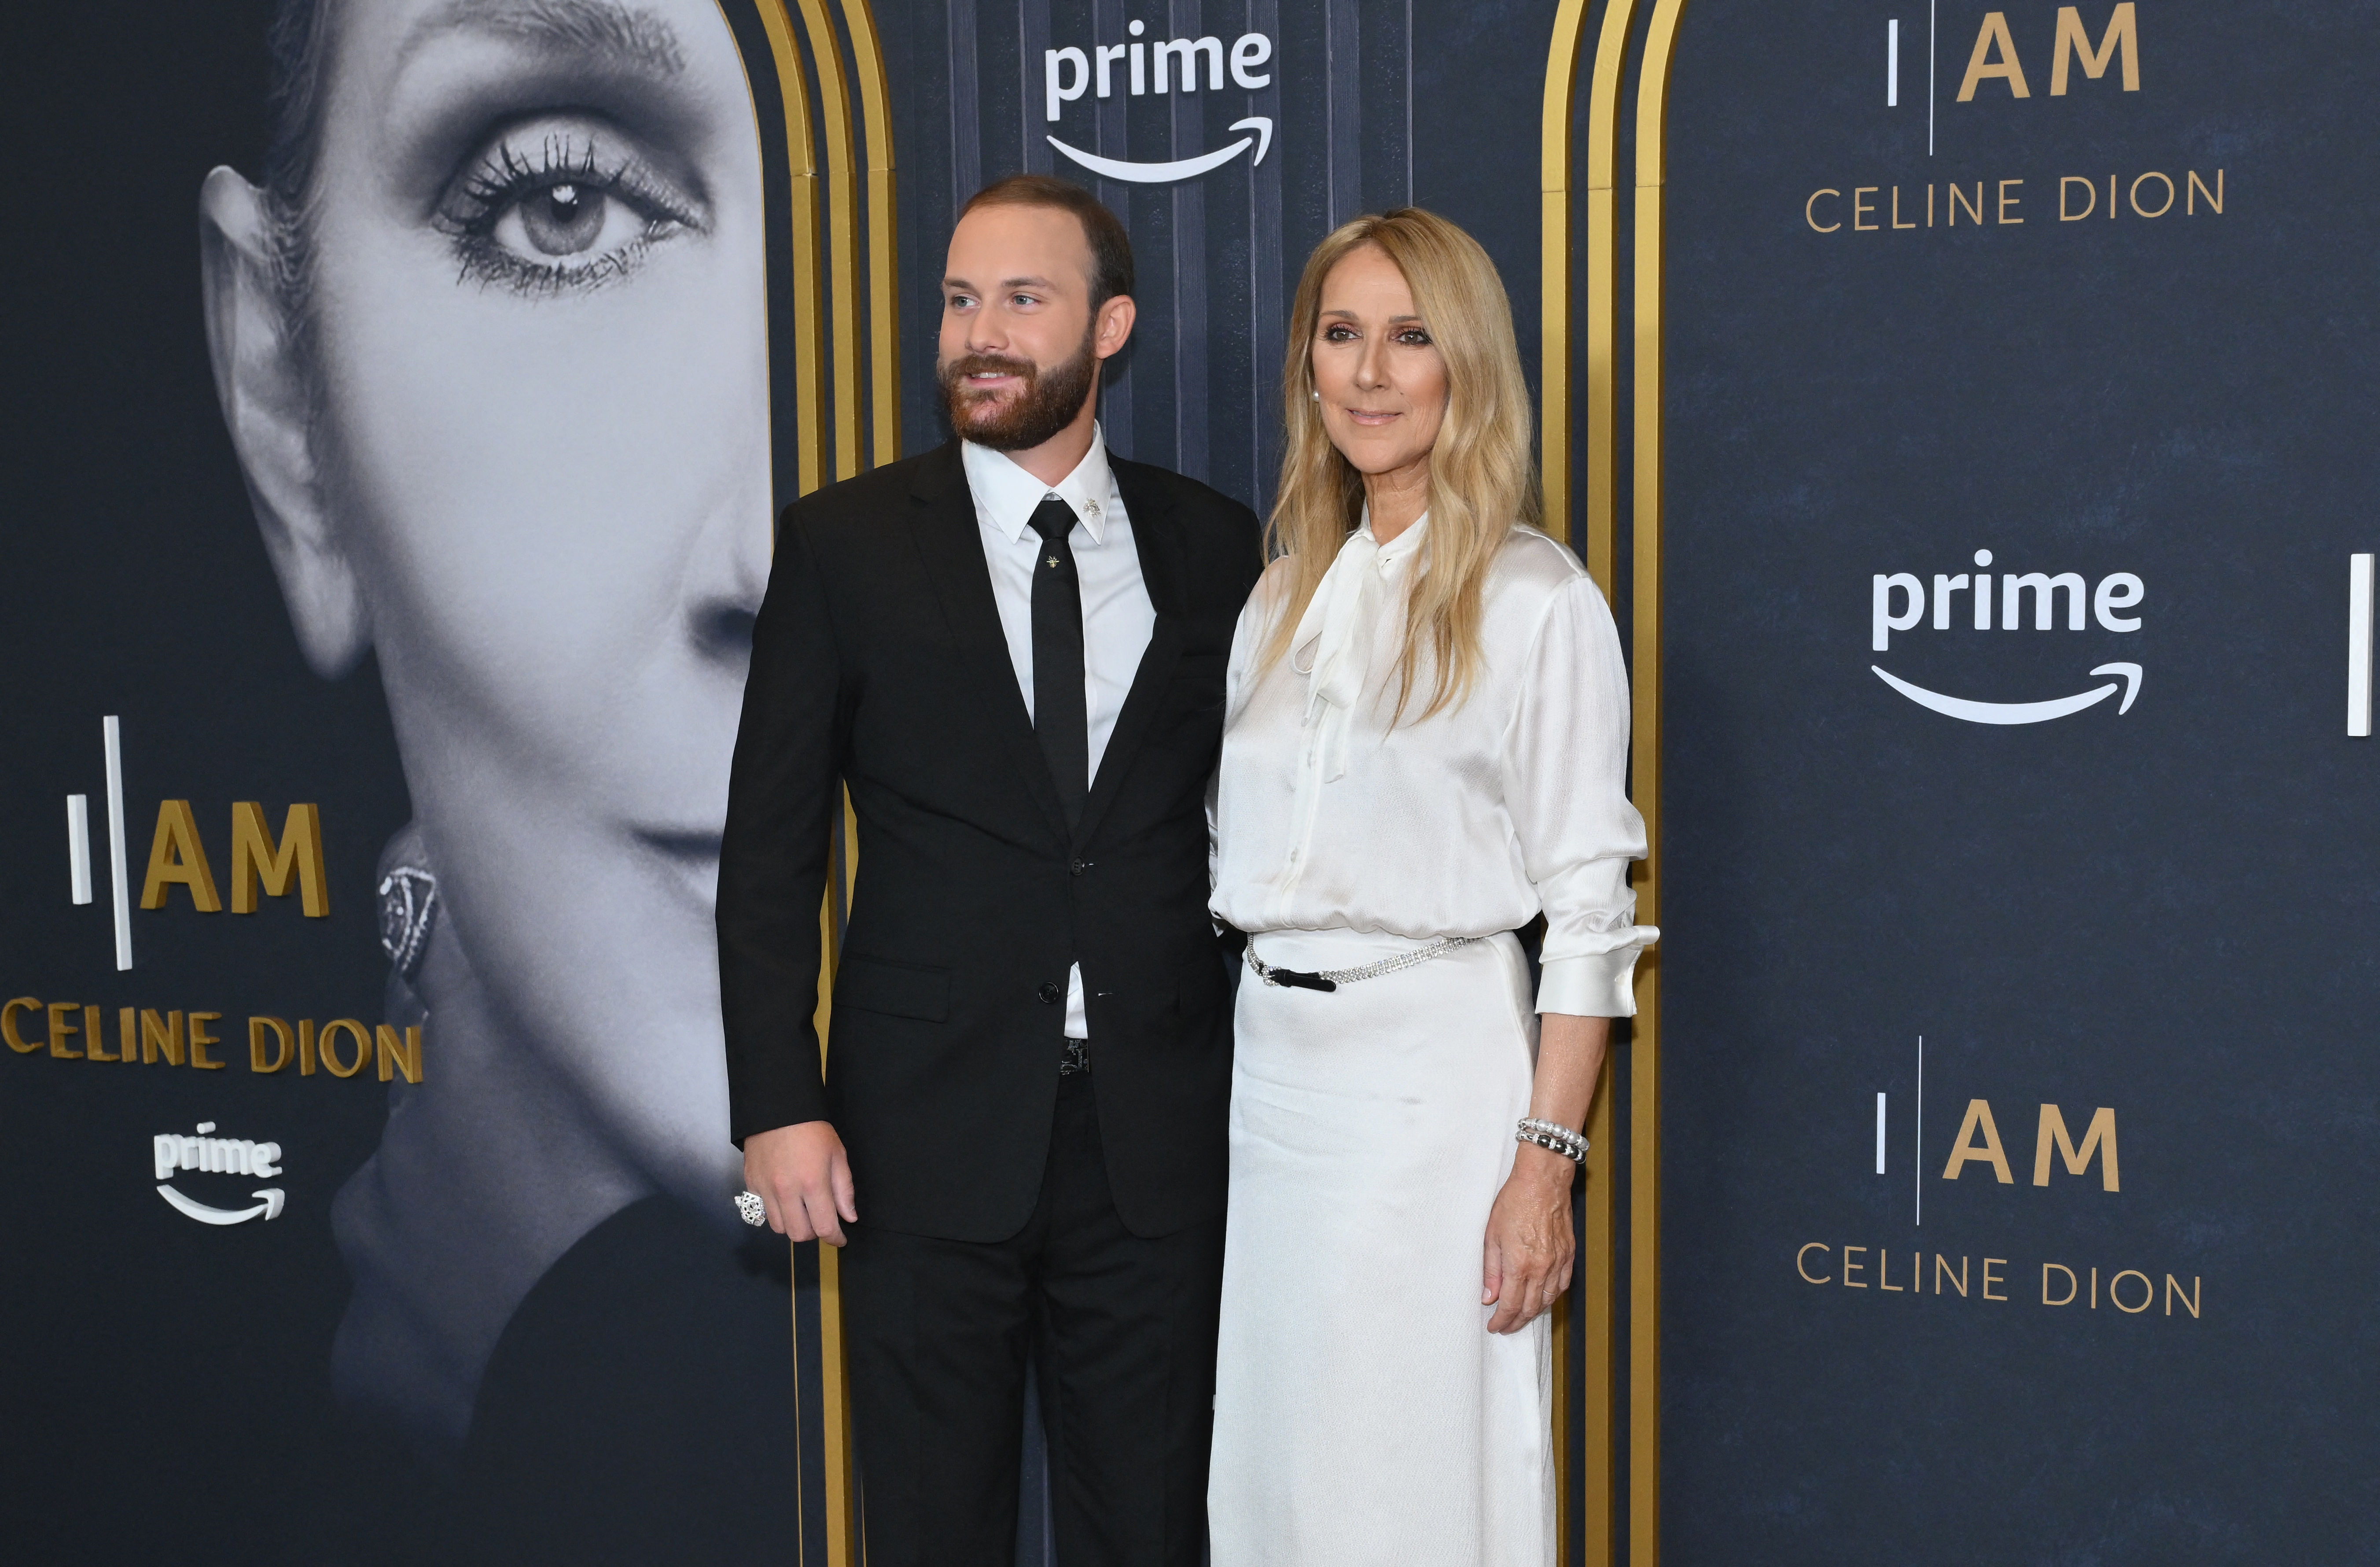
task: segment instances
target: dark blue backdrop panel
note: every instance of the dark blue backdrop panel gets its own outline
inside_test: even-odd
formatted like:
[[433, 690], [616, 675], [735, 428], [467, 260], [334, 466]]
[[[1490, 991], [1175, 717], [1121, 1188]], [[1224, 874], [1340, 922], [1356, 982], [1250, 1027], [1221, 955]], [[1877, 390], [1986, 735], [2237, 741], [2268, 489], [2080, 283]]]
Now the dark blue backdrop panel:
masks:
[[[1694, 0], [1676, 58], [1668, 194], [1663, 1452], [1665, 1547], [1673, 1561], [2343, 1562], [2380, 1499], [2370, 1233], [2380, 1076], [2369, 1047], [2380, 849], [2369, 827], [2380, 746], [2345, 736], [2349, 554], [2376, 549], [2374, 65], [2380, 7], [2174, 0], [2082, 4], [2063, 46], [2058, 5], [1959, 3]], [[2048, 1104], [2077, 1145], [2102, 1107], [2120, 1153], [2119, 1190], [2052, 1145], [2046, 1185], [2034, 1183]], [[1991, 628], [1975, 628], [1977, 553], [1989, 551]], [[2105, 692], [2064, 717], [2032, 706]]]

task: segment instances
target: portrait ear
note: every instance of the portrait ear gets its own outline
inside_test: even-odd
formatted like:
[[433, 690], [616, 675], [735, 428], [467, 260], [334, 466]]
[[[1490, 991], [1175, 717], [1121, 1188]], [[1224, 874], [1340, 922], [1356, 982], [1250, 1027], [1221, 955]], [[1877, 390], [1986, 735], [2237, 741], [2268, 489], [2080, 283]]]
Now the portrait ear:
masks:
[[1122, 350], [1129, 339], [1136, 319], [1136, 305], [1131, 297], [1120, 295], [1108, 300], [1100, 307], [1094, 344], [1094, 355], [1102, 361]]
[[370, 643], [360, 588], [323, 501], [314, 441], [313, 392], [302, 363], [284, 291], [274, 225], [263, 193], [229, 167], [217, 167], [204, 179], [200, 202], [202, 293], [211, 360], [217, 395], [269, 557], [277, 576], [303, 655], [317, 674], [333, 678], [352, 668]]

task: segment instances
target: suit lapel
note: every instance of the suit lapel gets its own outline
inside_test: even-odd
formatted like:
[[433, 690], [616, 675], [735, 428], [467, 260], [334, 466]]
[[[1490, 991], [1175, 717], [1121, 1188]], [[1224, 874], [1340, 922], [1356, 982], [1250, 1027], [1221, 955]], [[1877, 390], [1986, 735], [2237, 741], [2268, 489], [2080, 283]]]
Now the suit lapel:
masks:
[[1076, 842], [1087, 843], [1117, 794], [1166, 696], [1183, 645], [1184, 560], [1177, 524], [1169, 495], [1149, 479], [1150, 468], [1111, 457], [1111, 468], [1127, 513], [1145, 586], [1156, 613], [1152, 634], [1109, 740], [1081, 818]]
[[911, 527], [925, 569], [950, 631], [962, 685], [971, 685], [992, 715], [1014, 769], [1062, 843], [1068, 837], [1063, 810], [1019, 689], [984, 556], [979, 526], [956, 442], [951, 442], [922, 462], [912, 491]]

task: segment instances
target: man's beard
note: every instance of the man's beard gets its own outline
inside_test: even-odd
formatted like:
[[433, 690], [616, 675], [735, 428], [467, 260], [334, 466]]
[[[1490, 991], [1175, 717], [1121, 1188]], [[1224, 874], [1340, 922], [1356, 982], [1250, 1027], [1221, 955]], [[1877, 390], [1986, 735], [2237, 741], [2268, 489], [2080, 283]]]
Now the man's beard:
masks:
[[[961, 437], [1002, 453], [1028, 450], [1045, 443], [1071, 424], [1079, 412], [1099, 371], [1099, 361], [1093, 351], [1093, 332], [1087, 332], [1076, 355], [1045, 370], [1029, 359], [973, 353], [938, 366], [938, 375], [951, 425]], [[1008, 402], [968, 391], [964, 377], [981, 371], [1013, 375], [1023, 380], [1023, 393]]]

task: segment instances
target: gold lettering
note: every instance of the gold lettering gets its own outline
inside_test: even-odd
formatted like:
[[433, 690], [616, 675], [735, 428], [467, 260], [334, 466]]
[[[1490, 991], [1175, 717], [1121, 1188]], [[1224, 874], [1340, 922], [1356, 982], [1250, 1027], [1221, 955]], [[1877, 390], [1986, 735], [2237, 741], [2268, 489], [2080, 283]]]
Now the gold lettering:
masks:
[[[2114, 1276], [2109, 1282], [2107, 1293], [2111, 1303], [2125, 1313], [2135, 1315], [2146, 1310], [2155, 1300], [2156, 1287], [2143, 1273], [2134, 1269], [2127, 1269]], [[2145, 1293], [2143, 1302], [2137, 1306], [2128, 1306], [2121, 1300], [2118, 1288], [2124, 1277], [2140, 1278]]]
[[401, 1072], [407, 1084], [419, 1085], [423, 1080], [421, 1059], [421, 1032], [418, 1025], [405, 1028], [401, 1043], [395, 1027], [382, 1023], [375, 1030], [378, 1080], [384, 1083], [392, 1080], [392, 1069]]
[[[249, 1021], [249, 1039], [250, 1047], [250, 1071], [257, 1074], [275, 1074], [288, 1065], [294, 1053], [296, 1039], [287, 1021], [273, 1016], [251, 1015]], [[276, 1038], [276, 1049], [269, 1063], [266, 1057], [265, 1036], [269, 1033]]]
[[1955, 227], [1961, 206], [1967, 207], [1971, 223], [1980, 226], [1984, 189], [1984, 181], [1977, 180], [1973, 200], [1969, 201], [1963, 189], [1954, 182], [1949, 186], [1949, 213], [1948, 226]]
[[[349, 1078], [360, 1072], [372, 1053], [372, 1039], [363, 1025], [357, 1020], [343, 1018], [334, 1020], [322, 1026], [317, 1043], [318, 1053], [324, 1069], [335, 1077]], [[343, 1063], [333, 1041], [342, 1032], [350, 1034], [355, 1041], [356, 1054], [352, 1063]]]
[[2108, 1192], [2120, 1191], [2115, 1114], [2111, 1108], [2096, 1108], [2078, 1150], [2070, 1139], [2058, 1106], [2046, 1103], [2040, 1107], [2033, 1184], [2038, 1187], [2049, 1184], [2053, 1148], [2063, 1160], [2068, 1174], [2083, 1174], [2095, 1152], [2100, 1154], [2103, 1189]]
[[1981, 1283], [1981, 1298], [1987, 1300], [2006, 1301], [2008, 1297], [2003, 1294], [1995, 1295], [1992, 1292], [1993, 1285], [1998, 1282], [2005, 1287], [2005, 1280], [1995, 1276], [1993, 1269], [1995, 1264], [2004, 1267], [2009, 1259], [1986, 1257], [1983, 1258]]
[[96, 1062], [115, 1062], [121, 1058], [104, 1049], [104, 1027], [103, 1009], [95, 1004], [85, 1008], [84, 1034], [86, 1040], [87, 1059]]
[[140, 905], [145, 911], [164, 907], [169, 884], [183, 884], [188, 889], [195, 906], [201, 912], [219, 912], [222, 906], [188, 800], [168, 800], [161, 802]]
[[1863, 197], [1875, 193], [1880, 188], [1856, 188], [1853, 192], [1853, 228], [1857, 231], [1875, 231], [1880, 226], [1871, 222], [1863, 223], [1861, 218], [1874, 215], [1876, 209], [1861, 200]]
[[2165, 1315], [2171, 1317], [2174, 1299], [2179, 1295], [2191, 1317], [2195, 1319], [2200, 1317], [2200, 1300], [2201, 1282], [2199, 1276], [2194, 1276], [2190, 1293], [2181, 1294], [2176, 1278], [2168, 1272], [2166, 1276], [2166, 1297]]
[[162, 1055], [170, 1066], [183, 1065], [183, 1014], [176, 1009], [162, 1019], [155, 1011], [144, 1009], [140, 1014], [140, 1046], [142, 1063], [153, 1064]]
[[2050, 95], [2065, 95], [2068, 91], [2070, 59], [2079, 59], [2089, 79], [2101, 79], [2120, 45], [2123, 91], [2139, 91], [2140, 85], [2135, 7], [2131, 0], [2117, 5], [2095, 52], [2091, 45], [2077, 6], [2061, 6], [2057, 19]]
[[1825, 1284], [1831, 1282], [1831, 1275], [1822, 1277], [1810, 1275], [1806, 1269], [1806, 1256], [1812, 1250], [1830, 1251], [1831, 1247], [1823, 1243], [1807, 1243], [1797, 1253], [1796, 1265], [1798, 1273], [1808, 1282], [1815, 1284]]
[[2012, 199], [2009, 194], [2010, 187], [2022, 185], [2025, 181], [2021, 178], [2011, 179], [2003, 179], [1998, 182], [1998, 220], [2000, 225], [2021, 225], [2025, 221], [2022, 218], [2010, 218], [2008, 214], [2010, 208], [2020, 203], [2021, 199]]
[[2218, 168], [2216, 184], [2212, 191], [2208, 190], [2195, 171], [2188, 171], [2187, 178], [2186, 215], [2194, 215], [2196, 199], [2204, 194], [2216, 214], [2221, 215], [2223, 209], [2224, 171]]
[[[2069, 176], [2060, 177], [2059, 215], [2061, 222], [2079, 221], [2091, 215], [2095, 209], [2095, 183], [2088, 177]], [[2071, 212], [2068, 193], [2071, 187], [2078, 184], [2083, 187], [2086, 194], [2086, 207], [2079, 213]]]
[[118, 1039], [119, 1059], [136, 1064], [140, 1059], [138, 1039], [136, 1008], [121, 1007], [118, 1012]]
[[1899, 186], [1892, 187], [1891, 221], [1891, 227], [1897, 230], [1916, 228], [1918, 225], [1912, 221], [1906, 223], [1900, 221], [1900, 213]]
[[206, 1023], [220, 1020], [223, 1014], [216, 1012], [193, 1012], [187, 1014], [189, 1065], [195, 1069], [220, 1070], [226, 1064], [223, 1062], [210, 1058], [205, 1053], [206, 1047], [220, 1043], [220, 1039], [203, 1027]]
[[[2056, 1263], [2044, 1263], [2042, 1273], [2042, 1305], [2052, 1306], [2061, 1306], [2073, 1303], [2079, 1289], [2079, 1281], [2071, 1269]], [[2053, 1269], [2064, 1275], [2069, 1286], [2063, 1298], [2053, 1300], [2048, 1296], [2049, 1274]]]
[[83, 1051], [64, 1047], [66, 1039], [79, 1032], [78, 1026], [69, 1020], [78, 1008], [76, 1003], [50, 1003], [47, 1009], [48, 1051], [52, 1057], [61, 1059], [83, 1059]]
[[16, 1014], [21, 1010], [40, 1013], [44, 1010], [43, 1003], [36, 998], [23, 997], [11, 1000], [0, 1006], [0, 1038], [14, 1052], [22, 1054], [37, 1052], [44, 1047], [42, 1041], [27, 1041], [20, 1036]]
[[1881, 1290], [1896, 1293], [1905, 1293], [1902, 1286], [1894, 1285], [1889, 1281], [1889, 1248], [1877, 1248], [1879, 1253], [1878, 1274], [1878, 1285]]
[[1937, 1253], [1937, 1265], [1934, 1282], [1934, 1293], [1938, 1296], [1942, 1292], [1944, 1279], [1949, 1278], [1961, 1297], [1966, 1297], [1968, 1291], [1968, 1258], [1962, 1256], [1957, 1275], [1950, 1275], [1945, 1257]]
[[[2031, 96], [2003, 12], [1992, 11], [1985, 16], [1957, 101], [1961, 103], [1972, 102], [1981, 80], [1997, 79], [2008, 81], [2013, 98], [2022, 99]], [[1997, 61], [1986, 57], [1996, 48]]]
[[1989, 1162], [1999, 1184], [2013, 1184], [2013, 1178], [1987, 1100], [1978, 1098], [1971, 1100], [1942, 1179], [1958, 1180], [1967, 1161]]
[[[2157, 218], [2168, 212], [2177, 193], [2174, 184], [2168, 176], [2156, 171], [2151, 171], [2137, 177], [2131, 186], [2130, 200], [2133, 212], [2144, 218]], [[2153, 178], [2160, 181], [2165, 185], [2166, 194], [2162, 206], [2153, 212], [2145, 209], [2139, 203], [2138, 193], [2143, 184]]]
[[2095, 1310], [2097, 1304], [2098, 1283], [2098, 1270], [2095, 1265], [2090, 1270], [2090, 1287], [2089, 1308]]
[[1852, 1274], [1865, 1264], [1853, 1261], [1853, 1253], [1864, 1253], [1868, 1247], [1846, 1245], [1842, 1251], [1842, 1283], [1845, 1288], [1869, 1288], [1865, 1282], [1853, 1281]]
[[317, 1055], [314, 1020], [302, 1018], [298, 1025], [299, 1067], [301, 1076], [314, 1075], [317, 1069]]
[[1927, 207], [1926, 226], [1930, 228], [1935, 225], [1936, 201], [1936, 186], [1930, 182], [1927, 188]]
[[1839, 220], [1828, 225], [1818, 225], [1815, 219], [1815, 203], [1820, 197], [1832, 197], [1840, 199], [1841, 191], [1829, 188], [1823, 188], [1814, 192], [1805, 204], [1805, 220], [1814, 231], [1823, 234], [1828, 234], [1839, 231], [1842, 225]]
[[242, 802], [233, 805], [232, 913], [253, 914], [258, 908], [260, 881], [265, 896], [286, 896], [293, 874], [298, 881], [302, 913], [309, 917], [329, 917], [319, 808], [312, 804], [293, 804], [287, 808], [278, 845], [270, 832], [261, 803]]

